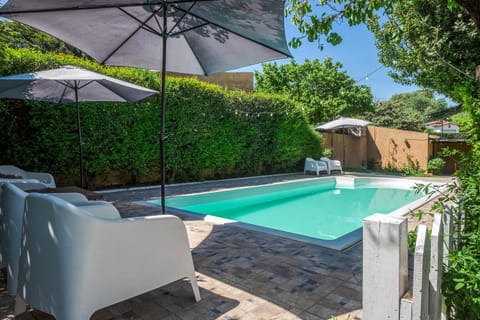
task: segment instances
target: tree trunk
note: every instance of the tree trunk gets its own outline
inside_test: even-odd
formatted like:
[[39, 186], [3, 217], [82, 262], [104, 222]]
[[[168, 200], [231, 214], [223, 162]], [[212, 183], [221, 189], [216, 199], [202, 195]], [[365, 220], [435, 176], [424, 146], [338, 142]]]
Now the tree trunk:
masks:
[[476, 0], [456, 0], [458, 4], [462, 6], [468, 11], [476, 25], [478, 31], [480, 32], [480, 1]]

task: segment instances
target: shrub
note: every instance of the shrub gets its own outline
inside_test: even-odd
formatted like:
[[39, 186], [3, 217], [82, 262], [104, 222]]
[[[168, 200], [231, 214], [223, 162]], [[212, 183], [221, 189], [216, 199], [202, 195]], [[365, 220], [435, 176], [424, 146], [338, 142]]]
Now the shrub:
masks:
[[441, 173], [444, 167], [446, 162], [441, 158], [434, 158], [430, 160], [429, 160], [427, 164], [427, 168], [428, 172], [433, 173], [431, 174], [437, 175]]
[[[286, 97], [267, 94], [249, 94], [238, 91], [227, 91], [217, 86], [189, 78], [169, 78], [167, 80], [166, 139], [166, 178], [168, 182], [175, 182], [285, 172], [300, 171], [305, 155], [320, 157], [322, 141], [321, 137], [308, 123], [300, 107]], [[85, 169], [91, 188], [94, 181], [105, 179], [114, 171], [120, 184], [159, 181], [159, 162], [160, 100], [157, 95], [138, 103], [81, 103], [81, 111]], [[19, 101], [7, 100], [0, 103], [0, 124], [5, 124], [1, 146], [0, 162], [15, 164], [26, 169], [51, 172], [58, 176], [76, 178], [72, 183], [77, 179], [79, 163], [75, 108], [73, 104], [55, 104], [32, 101]], [[72, 56], [43, 53], [30, 50], [5, 48], [0, 54], [0, 74], [5, 75], [52, 68], [67, 64], [75, 65], [158, 90], [160, 85], [157, 73], [138, 69], [99, 66], [93, 62]]]
[[332, 149], [328, 148], [327, 148], [323, 150], [322, 155], [324, 157], [331, 158], [333, 154], [333, 153]]

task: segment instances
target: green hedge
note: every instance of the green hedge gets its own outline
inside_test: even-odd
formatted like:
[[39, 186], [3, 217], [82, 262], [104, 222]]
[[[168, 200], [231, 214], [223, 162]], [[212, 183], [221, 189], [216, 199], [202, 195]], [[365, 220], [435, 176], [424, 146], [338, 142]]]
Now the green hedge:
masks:
[[[215, 85], [207, 84], [191, 78], [169, 78], [167, 82], [166, 147], [167, 182], [194, 181], [213, 178], [234, 177], [296, 171], [301, 170], [304, 158], [310, 156], [318, 158], [321, 153], [322, 138], [309, 125], [300, 108], [285, 97], [269, 95], [248, 94], [240, 91], [227, 91]], [[101, 187], [105, 184], [135, 184], [147, 182], [153, 183], [159, 180], [159, 146], [160, 100], [157, 95], [138, 103], [81, 103], [82, 130], [84, 143], [84, 162], [90, 188]], [[12, 163], [29, 170], [38, 170], [51, 172], [66, 183], [78, 183], [78, 142], [74, 104], [52, 104], [33, 101], [2, 100], [0, 104], [0, 124], [2, 128], [0, 163]], [[92, 62], [71, 56], [47, 54], [25, 49], [14, 49], [6, 48], [0, 52], [0, 76], [47, 69], [69, 64], [86, 68], [154, 89], [159, 90], [160, 82], [157, 73], [138, 69], [111, 67], [102, 67]], [[112, 180], [112, 173], [116, 173], [116, 178]]]

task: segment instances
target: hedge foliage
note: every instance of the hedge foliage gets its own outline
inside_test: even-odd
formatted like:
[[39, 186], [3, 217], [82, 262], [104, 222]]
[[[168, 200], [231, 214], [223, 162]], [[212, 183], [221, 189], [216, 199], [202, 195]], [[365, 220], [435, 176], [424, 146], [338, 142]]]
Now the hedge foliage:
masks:
[[[287, 98], [273, 95], [248, 94], [240, 91], [227, 91], [215, 85], [209, 84], [190, 78], [169, 78], [167, 79], [166, 152], [167, 182], [176, 182], [296, 171], [301, 170], [305, 156], [320, 158], [322, 139], [308, 123], [300, 108]], [[119, 184], [137, 184], [145, 181], [154, 182], [159, 180], [159, 156], [160, 100], [158, 95], [137, 103], [81, 103], [82, 132], [84, 144], [84, 164], [90, 187], [102, 187], [97, 182], [115, 172], [119, 178]], [[29, 170], [47, 171], [65, 179], [65, 183], [78, 183], [79, 153], [75, 108], [74, 104], [54, 104], [35, 101], [1, 100], [0, 105], [0, 124], [2, 128], [0, 163], [10, 163]], [[161, 88], [158, 73], [138, 69], [100, 66], [92, 62], [67, 55], [57, 55], [25, 49], [4, 48], [0, 53], [0, 76], [50, 69], [64, 65], [74, 65], [157, 90]]]

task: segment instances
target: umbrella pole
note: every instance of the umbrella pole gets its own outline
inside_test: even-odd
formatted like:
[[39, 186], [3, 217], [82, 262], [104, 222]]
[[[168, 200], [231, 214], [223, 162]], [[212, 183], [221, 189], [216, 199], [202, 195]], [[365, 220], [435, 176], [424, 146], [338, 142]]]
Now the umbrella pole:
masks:
[[166, 98], [166, 69], [167, 39], [168, 35], [167, 24], [167, 4], [163, 2], [163, 30], [162, 40], [163, 44], [162, 49], [162, 56], [161, 89], [161, 119], [160, 142], [160, 155], [161, 177], [161, 213], [165, 214], [165, 151], [165, 120]]
[[342, 132], [343, 148], [343, 165], [346, 166], [347, 166], [346, 163], [346, 157], [345, 152], [346, 154], [345, 141], [345, 126], [342, 126]]
[[84, 186], [84, 178], [83, 159], [83, 145], [81, 131], [81, 125], [80, 112], [78, 94], [78, 87], [76, 82], [75, 84], [75, 99], [77, 114], [77, 124], [79, 143], [80, 164], [80, 187], [83, 188]]

